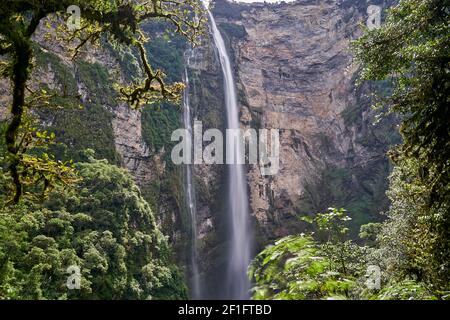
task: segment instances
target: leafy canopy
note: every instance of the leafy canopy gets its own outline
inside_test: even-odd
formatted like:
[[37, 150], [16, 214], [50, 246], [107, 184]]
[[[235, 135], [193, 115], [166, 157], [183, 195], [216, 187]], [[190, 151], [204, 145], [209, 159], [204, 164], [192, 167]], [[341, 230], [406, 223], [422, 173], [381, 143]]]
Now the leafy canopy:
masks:
[[387, 18], [380, 28], [368, 31], [354, 43], [356, 57], [362, 66], [362, 80], [390, 80], [393, 87], [393, 93], [379, 102], [402, 116], [401, 133], [405, 142], [390, 151], [390, 156], [396, 166], [391, 177], [389, 195], [392, 204], [387, 214], [388, 218], [380, 234], [381, 252], [391, 280], [401, 282], [406, 277], [411, 277], [426, 284], [428, 289], [436, 292], [450, 289], [449, 267], [450, 255], [450, 124], [450, 0], [401, 0], [397, 5], [388, 10]]
[[421, 175], [424, 182], [430, 189], [430, 202], [449, 203], [450, 155], [450, 128], [448, 124], [450, 117], [450, 0], [401, 0], [398, 5], [390, 8], [385, 22], [380, 28], [366, 31], [363, 36], [354, 43], [356, 59], [362, 64], [361, 80], [390, 80], [393, 85], [393, 94], [379, 102], [382, 104], [389, 105], [392, 111], [403, 115], [403, 121], [400, 130], [405, 143], [391, 151], [391, 157], [395, 162], [405, 157], [414, 157], [421, 162]]
[[[364, 270], [364, 258], [365, 248], [358, 246], [351, 241], [345, 239], [348, 229], [346, 225], [350, 218], [344, 209], [329, 208], [329, 212], [317, 214], [314, 218], [304, 216], [304, 220], [314, 225], [320, 234], [313, 233], [309, 235], [289, 236], [278, 241], [273, 246], [269, 246], [256, 256], [249, 269], [249, 276], [256, 281], [256, 285], [253, 289], [253, 299], [349, 299], [352, 295], [352, 291], [356, 286], [357, 279]], [[325, 239], [321, 241], [316, 238]]]
[[[0, 209], [0, 298], [5, 299], [176, 299], [186, 298], [187, 294], [180, 272], [170, 260], [170, 253], [167, 241], [158, 228], [149, 205], [142, 197], [132, 178], [125, 170], [109, 164], [105, 160], [99, 161], [91, 158], [89, 162], [76, 164], [83, 179], [74, 190], [53, 197], [43, 205], [39, 205], [24, 201], [17, 205]], [[74, 265], [81, 268], [81, 290], [68, 290], [66, 284], [68, 277], [67, 268]]]

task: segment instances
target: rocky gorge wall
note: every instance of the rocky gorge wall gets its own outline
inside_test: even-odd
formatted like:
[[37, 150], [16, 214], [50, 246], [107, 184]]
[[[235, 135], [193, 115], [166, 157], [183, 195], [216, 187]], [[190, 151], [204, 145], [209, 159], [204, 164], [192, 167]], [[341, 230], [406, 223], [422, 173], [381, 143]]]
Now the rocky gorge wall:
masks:
[[[353, 219], [352, 236], [356, 237], [361, 224], [382, 219], [380, 213], [388, 206], [385, 194], [390, 165], [385, 153], [390, 145], [398, 141], [395, 126], [395, 119], [387, 118], [377, 122], [368, 90], [385, 90], [385, 84], [368, 84], [356, 86], [358, 66], [354, 64], [349, 42], [361, 33], [361, 25], [367, 18], [367, 2], [355, 0], [343, 1], [323, 1], [301, 0], [291, 3], [270, 4], [264, 3], [242, 4], [220, 0], [214, 2], [213, 13], [229, 47], [238, 93], [242, 128], [280, 129], [280, 171], [274, 176], [261, 176], [258, 166], [249, 165], [247, 177], [250, 194], [249, 202], [256, 236], [255, 251], [279, 237], [305, 231], [306, 225], [298, 217], [324, 211], [330, 206], [346, 208]], [[226, 183], [224, 168], [220, 165], [196, 165], [195, 170], [197, 196], [200, 266], [208, 297], [214, 297], [221, 287], [215, 280], [223, 274], [226, 226], [223, 219], [227, 212], [223, 204], [223, 188]], [[226, 120], [220, 64], [211, 39], [206, 37], [202, 45], [189, 53], [188, 66], [191, 82], [189, 90], [193, 118], [202, 121], [205, 128], [224, 128]], [[371, 4], [386, 5], [382, 0]]]
[[[170, 153], [170, 131], [182, 126], [179, 116], [180, 111], [177, 106], [167, 105], [157, 114], [153, 107], [148, 106], [135, 111], [119, 99], [118, 94], [113, 86], [115, 82], [122, 84], [128, 83], [140, 75], [136, 55], [132, 51], [114, 46], [104, 40], [98, 45], [86, 44], [75, 59], [71, 50], [76, 44], [65, 43], [60, 39], [56, 39], [51, 24], [42, 21], [33, 39], [35, 41], [32, 79], [29, 84], [32, 90], [46, 89], [50, 93], [56, 92], [60, 97], [51, 103], [61, 105], [52, 109], [41, 108], [34, 111], [34, 115], [38, 118], [42, 128], [56, 133], [57, 143], [50, 151], [59, 159], [71, 159], [82, 162], [84, 150], [93, 149], [96, 158], [105, 159], [130, 171], [140, 187], [145, 199], [149, 202], [162, 229], [181, 256], [184, 251], [187, 237], [182, 231], [184, 224], [182, 193], [182, 170], [167, 163], [167, 158]], [[0, 83], [0, 121], [8, 117], [8, 106], [11, 101], [9, 83], [3, 79]], [[155, 133], [150, 129], [152, 123], [160, 123], [161, 127], [169, 127]], [[157, 139], [167, 141], [167, 145], [156, 143]], [[181, 80], [181, 72], [177, 78], [170, 81]]]
[[358, 87], [356, 83], [358, 67], [353, 61], [350, 42], [361, 34], [361, 24], [367, 20], [367, 8], [369, 4], [388, 5], [382, 1], [323, 1], [301, 0], [292, 3], [270, 4], [238, 4], [221, 0], [215, 2], [214, 12], [220, 28], [227, 38], [233, 60], [241, 110], [241, 122], [244, 128], [274, 128], [280, 130], [280, 170], [277, 175], [262, 177], [257, 166], [248, 166], [248, 178], [251, 212], [257, 226], [258, 244], [289, 234], [303, 231], [305, 226], [298, 219], [299, 215], [312, 214], [322, 211], [331, 206], [346, 207], [353, 219], [353, 235], [357, 234], [359, 225], [381, 219], [379, 214], [387, 204], [384, 193], [390, 168], [389, 162], [385, 156], [388, 146], [399, 140], [395, 132], [395, 120], [387, 118], [375, 124], [375, 113], [371, 108], [372, 101], [368, 95], [369, 89], [384, 89], [383, 84], [368, 84]]

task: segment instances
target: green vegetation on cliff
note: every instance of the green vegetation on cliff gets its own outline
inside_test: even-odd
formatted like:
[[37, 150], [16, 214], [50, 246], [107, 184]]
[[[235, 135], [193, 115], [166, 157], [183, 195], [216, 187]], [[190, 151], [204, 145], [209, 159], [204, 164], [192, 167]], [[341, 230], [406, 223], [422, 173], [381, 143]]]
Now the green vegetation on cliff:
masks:
[[[0, 76], [11, 82], [11, 104], [8, 116], [2, 129], [0, 166], [0, 299], [171, 299], [186, 298], [186, 291], [182, 277], [173, 262], [167, 240], [158, 227], [150, 206], [144, 199], [128, 172], [115, 166], [119, 161], [115, 148], [111, 121], [113, 108], [117, 105], [119, 99], [134, 108], [163, 101], [177, 102], [184, 87], [181, 82], [169, 83], [164, 73], [156, 69], [149, 58], [157, 60], [162, 57], [149, 56], [146, 47], [148, 40], [140, 26], [149, 21], [167, 22], [164, 29], [173, 29], [189, 41], [195, 41], [203, 28], [204, 17], [202, 3], [188, 0], [182, 3], [183, 10], [169, 1], [149, 2], [142, 4], [132, 1], [86, 0], [52, 0], [44, 1], [25, 0], [21, 1], [1, 1], [0, 6]], [[79, 60], [82, 46], [88, 43], [92, 48], [99, 44], [99, 40], [109, 42], [113, 49], [124, 48], [116, 56], [126, 76], [127, 83], [119, 83], [103, 65]], [[81, 289], [71, 291], [66, 287], [67, 269], [71, 264], [81, 268]], [[50, 40], [46, 48], [58, 47], [62, 42], [73, 55], [73, 63], [37, 46], [36, 39], [43, 42]], [[77, 5], [83, 13], [78, 30], [67, 30], [67, 7]], [[48, 86], [29, 85], [35, 73], [48, 78], [43, 81]], [[96, 155], [107, 160], [94, 160], [90, 154], [83, 153], [86, 148], [94, 149]], [[131, 64], [125, 61], [134, 54], [139, 62]], [[43, 39], [38, 36], [46, 33]], [[171, 69], [166, 72], [179, 72]]]
[[[167, 241], [156, 225], [154, 215], [130, 176], [125, 170], [88, 156], [88, 162], [78, 164], [77, 169], [83, 180], [74, 189], [53, 195], [43, 205], [27, 202], [1, 209], [0, 214], [0, 299], [177, 299], [186, 298], [186, 291], [181, 274], [171, 260], [171, 256]], [[81, 289], [69, 290], [66, 285], [68, 277], [67, 268], [73, 265], [81, 268]]]
[[382, 225], [372, 223], [362, 227], [360, 237], [367, 243], [363, 247], [348, 238], [348, 223], [351, 219], [343, 209], [330, 208], [328, 212], [304, 219], [313, 224], [315, 233], [290, 236], [281, 239], [258, 254], [249, 269], [249, 275], [256, 283], [253, 290], [253, 299], [274, 299], [293, 300], [316, 299], [339, 300], [355, 299], [392, 300], [402, 299], [410, 300], [436, 299], [446, 293], [433, 289], [415, 278], [406, 278], [396, 281], [389, 280], [388, 273], [378, 271], [385, 270], [386, 266], [380, 258], [380, 247], [378, 242], [374, 241]]
[[400, 131], [404, 142], [391, 150], [389, 154], [395, 166], [391, 179], [388, 194], [392, 204], [387, 214], [387, 220], [380, 236], [382, 257], [391, 282], [400, 282], [409, 277], [415, 278], [429, 289], [438, 292], [450, 291], [450, 167], [449, 163], [450, 151], [449, 105], [450, 71], [450, 33], [448, 1], [420, 0], [401, 0], [398, 5], [389, 10], [385, 23], [379, 28], [367, 32], [355, 44], [356, 56], [362, 64], [362, 80], [391, 80], [393, 84], [392, 93], [378, 104], [389, 107], [392, 112], [402, 115]]
[[[86, 91], [87, 101], [84, 101], [83, 107], [71, 107], [70, 104], [66, 104], [64, 109], [58, 110], [49, 110], [53, 121], [49, 129], [55, 132], [58, 141], [67, 146], [66, 151], [66, 157], [78, 162], [79, 158], [78, 153], [83, 150], [89, 148], [94, 150], [98, 158], [105, 159], [115, 164], [119, 164], [119, 157], [115, 150], [114, 139], [114, 135], [112, 127], [113, 108], [117, 105], [117, 94], [113, 88], [111, 79], [106, 68], [98, 63], [91, 64], [81, 60], [76, 63], [77, 76], [79, 85], [83, 85]], [[88, 139], [85, 137], [93, 137]]]

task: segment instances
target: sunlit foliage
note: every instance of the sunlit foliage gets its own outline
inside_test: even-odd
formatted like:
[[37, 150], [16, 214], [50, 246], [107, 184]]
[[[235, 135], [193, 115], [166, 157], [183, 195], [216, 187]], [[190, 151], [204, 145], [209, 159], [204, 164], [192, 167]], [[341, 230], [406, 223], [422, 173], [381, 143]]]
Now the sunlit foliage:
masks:
[[[90, 158], [90, 162], [77, 164], [78, 171], [83, 180], [72, 190], [59, 195], [40, 205], [30, 202], [24, 202], [0, 210], [0, 299], [175, 299], [186, 298], [186, 292], [181, 275], [175, 265], [170, 261], [171, 257], [167, 241], [156, 225], [154, 215], [129, 174], [124, 170], [103, 161], [94, 160]], [[81, 288], [69, 290], [66, 285], [69, 274], [67, 268], [73, 265], [81, 268]]]

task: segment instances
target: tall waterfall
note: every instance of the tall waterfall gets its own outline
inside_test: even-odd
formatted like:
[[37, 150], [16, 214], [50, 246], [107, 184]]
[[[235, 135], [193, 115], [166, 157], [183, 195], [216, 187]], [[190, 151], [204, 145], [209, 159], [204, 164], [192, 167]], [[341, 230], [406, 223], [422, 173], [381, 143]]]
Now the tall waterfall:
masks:
[[[248, 195], [245, 174], [245, 170], [244, 165], [232, 164], [228, 166], [228, 184], [227, 205], [230, 229], [229, 239], [231, 244], [228, 254], [227, 276], [225, 286], [226, 287], [225, 294], [227, 299], [249, 299], [249, 295], [250, 283], [247, 276], [247, 268], [251, 259], [251, 239], [249, 227], [249, 218]], [[219, 54], [224, 80], [224, 89], [227, 117], [227, 128], [232, 129], [239, 129], [239, 113], [235, 85], [232, 72], [230, 60], [226, 49], [224, 41], [218, 29], [212, 13], [208, 10], [213, 37], [215, 45]], [[234, 148], [235, 164], [243, 151], [239, 148], [237, 143], [227, 140], [226, 145], [228, 151]]]
[[[191, 226], [191, 250], [190, 254], [191, 274], [191, 297], [198, 300], [201, 296], [201, 290], [199, 278], [197, 243], [197, 218], [195, 194], [193, 179], [192, 165], [188, 163], [185, 167], [185, 191], [187, 208], [190, 216]], [[184, 81], [186, 85], [183, 95], [183, 121], [185, 129], [189, 132], [187, 139], [192, 139], [193, 134], [189, 96], [189, 79], [187, 69], [185, 67]], [[188, 145], [192, 145], [192, 143], [188, 143]]]

